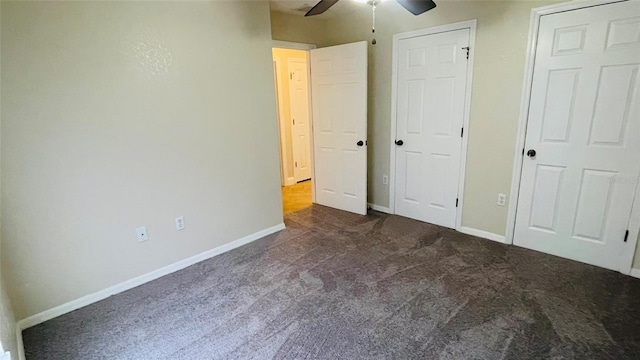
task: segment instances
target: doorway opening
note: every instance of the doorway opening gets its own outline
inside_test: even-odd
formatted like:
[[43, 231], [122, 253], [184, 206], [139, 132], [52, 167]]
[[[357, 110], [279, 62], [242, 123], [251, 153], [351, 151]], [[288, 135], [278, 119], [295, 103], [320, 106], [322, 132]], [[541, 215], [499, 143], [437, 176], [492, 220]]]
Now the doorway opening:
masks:
[[277, 104], [277, 122], [278, 120], [283, 212], [286, 215], [310, 207], [313, 202], [313, 174], [312, 135], [310, 97], [310, 77], [309, 54], [308, 50], [274, 47], [272, 50], [274, 75]]
[[284, 210], [285, 214], [301, 210], [314, 203], [362, 215], [367, 212], [367, 42], [363, 41], [326, 47], [318, 49], [313, 45], [275, 41], [273, 45], [273, 65], [278, 106], [278, 122], [281, 164], [281, 176]]

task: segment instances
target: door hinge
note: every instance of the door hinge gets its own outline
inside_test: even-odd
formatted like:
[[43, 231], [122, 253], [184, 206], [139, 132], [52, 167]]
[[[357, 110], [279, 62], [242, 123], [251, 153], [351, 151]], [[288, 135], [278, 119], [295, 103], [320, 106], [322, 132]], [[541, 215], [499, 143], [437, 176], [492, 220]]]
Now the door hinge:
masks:
[[293, 125], [295, 125], [295, 119], [293, 119]]
[[457, 197], [456, 199], [456, 207], [458, 207], [458, 203], [459, 199]]
[[298, 167], [297, 161], [295, 161], [295, 167]]
[[466, 50], [466, 58], [469, 59], [470, 49], [470, 47], [468, 46], [466, 47], [462, 47], [463, 50]]
[[292, 80], [293, 72], [290, 72], [290, 80]]
[[629, 234], [629, 230], [626, 230], [624, 238], [624, 242], [627, 242]]
[[522, 152], [523, 157], [525, 153], [525, 149], [523, 147]]
[[461, 128], [461, 137], [463, 137], [464, 129], [465, 128]]

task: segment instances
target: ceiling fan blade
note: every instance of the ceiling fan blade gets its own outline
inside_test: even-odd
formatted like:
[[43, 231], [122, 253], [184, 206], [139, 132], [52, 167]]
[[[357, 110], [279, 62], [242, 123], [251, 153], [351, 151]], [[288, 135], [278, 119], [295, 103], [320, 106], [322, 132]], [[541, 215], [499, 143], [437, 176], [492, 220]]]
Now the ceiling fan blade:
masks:
[[320, 0], [317, 4], [306, 13], [305, 16], [311, 16], [321, 14], [323, 13], [336, 3], [337, 3], [338, 0]]
[[436, 4], [431, 0], [396, 0], [397, 2], [410, 12], [415, 15], [419, 15], [423, 13], [436, 7]]

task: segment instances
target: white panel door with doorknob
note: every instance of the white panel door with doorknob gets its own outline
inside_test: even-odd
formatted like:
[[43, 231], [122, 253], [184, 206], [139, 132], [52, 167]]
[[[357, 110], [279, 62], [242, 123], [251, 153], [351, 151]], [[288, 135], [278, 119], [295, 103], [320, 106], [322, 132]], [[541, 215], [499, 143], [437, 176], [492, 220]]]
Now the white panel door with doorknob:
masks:
[[288, 60], [290, 102], [290, 109], [292, 129], [292, 148], [294, 164], [294, 177], [297, 183], [311, 178], [311, 141], [310, 136], [311, 130], [309, 118], [310, 111], [309, 106], [307, 64], [306, 59], [300, 58], [292, 58]]
[[367, 148], [366, 144], [367, 128], [367, 42], [354, 43], [311, 50], [312, 95], [314, 150], [314, 180], [316, 203], [364, 215], [367, 210]]
[[468, 51], [471, 29], [462, 29], [403, 39], [398, 43], [396, 124], [395, 155], [395, 214], [455, 229], [457, 215], [457, 202], [461, 163], [462, 137], [467, 79]]
[[621, 252], [625, 251], [625, 241], [640, 172], [640, 19], [640, 2], [628, 1], [542, 16], [540, 20], [527, 127], [514, 237], [516, 245], [619, 271]]

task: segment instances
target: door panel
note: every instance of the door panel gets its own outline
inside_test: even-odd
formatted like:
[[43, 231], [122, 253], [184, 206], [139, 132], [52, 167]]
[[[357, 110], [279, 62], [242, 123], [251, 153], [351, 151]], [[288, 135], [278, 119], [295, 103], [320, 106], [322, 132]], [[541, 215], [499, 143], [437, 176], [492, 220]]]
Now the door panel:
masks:
[[537, 155], [524, 158], [514, 238], [514, 244], [521, 246], [619, 271], [620, 255], [624, 248], [624, 239], [630, 217], [633, 200], [640, 173], [640, 102], [638, 69], [640, 64], [640, 5], [636, 1], [597, 6], [541, 17], [532, 87], [525, 150], [535, 149]]
[[529, 221], [529, 226], [540, 230], [556, 233], [556, 228], [558, 208], [560, 197], [560, 192], [563, 182], [565, 167], [540, 165], [536, 168], [533, 204], [531, 207], [531, 213]]
[[[314, 140], [316, 203], [364, 215], [367, 210], [367, 148], [366, 144], [367, 124], [367, 42], [355, 43], [311, 50], [312, 88], [312, 108], [315, 127], [313, 134]], [[357, 144], [362, 140], [362, 146]]]
[[309, 120], [310, 111], [309, 107], [308, 84], [308, 72], [306, 59], [301, 58], [299, 59], [294, 58], [288, 60], [289, 77], [290, 109], [292, 125], [292, 141], [294, 165], [294, 177], [297, 182], [306, 180], [311, 178], [311, 141], [310, 137], [311, 131]]
[[396, 147], [396, 175], [395, 212], [400, 215], [452, 228], [455, 227], [462, 143], [461, 133], [467, 77], [467, 62], [465, 49], [469, 44], [469, 28], [447, 32], [400, 40], [398, 48], [397, 121], [397, 140], [402, 140], [404, 144]]
[[627, 65], [609, 66], [601, 68], [599, 88], [596, 97], [596, 101], [594, 115], [592, 121], [589, 141], [589, 145], [624, 146], [623, 137], [627, 130], [630, 111], [636, 88], [638, 73], [638, 63], [633, 65]]
[[417, 152], [406, 151], [402, 154], [405, 160], [404, 166], [405, 172], [405, 192], [403, 200], [416, 204], [424, 197], [422, 195], [423, 185], [420, 180], [422, 179], [422, 153]]

